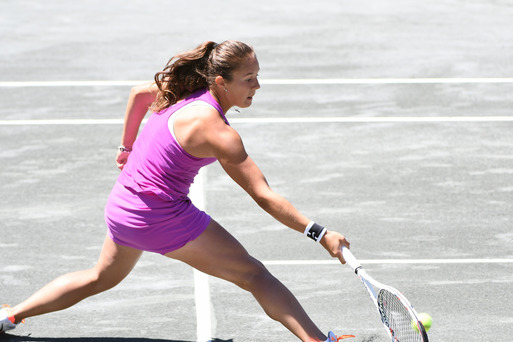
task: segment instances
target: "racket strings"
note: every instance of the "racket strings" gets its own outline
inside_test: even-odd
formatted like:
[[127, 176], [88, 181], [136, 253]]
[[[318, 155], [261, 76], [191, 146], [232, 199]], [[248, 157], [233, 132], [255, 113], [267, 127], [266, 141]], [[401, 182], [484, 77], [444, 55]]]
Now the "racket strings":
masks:
[[405, 306], [397, 295], [387, 290], [383, 289], [378, 293], [378, 306], [382, 317], [383, 323], [387, 325], [389, 328], [393, 337], [394, 337], [393, 341], [402, 342], [423, 342], [424, 340], [420, 332], [417, 327], [417, 321]]

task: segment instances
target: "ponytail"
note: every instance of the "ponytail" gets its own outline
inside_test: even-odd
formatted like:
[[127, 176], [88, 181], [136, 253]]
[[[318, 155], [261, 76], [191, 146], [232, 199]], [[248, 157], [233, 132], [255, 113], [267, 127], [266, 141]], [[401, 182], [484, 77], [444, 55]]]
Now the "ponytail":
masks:
[[159, 90], [155, 100], [151, 107], [151, 111], [158, 112], [176, 103], [185, 95], [193, 92], [201, 88], [205, 88], [215, 83], [216, 76], [221, 76], [228, 81], [232, 81], [232, 73], [239, 66], [243, 59], [252, 53], [254, 53], [251, 47], [241, 42], [235, 41], [226, 41], [220, 44], [211, 41], [207, 41], [190, 51], [175, 56], [170, 59], [164, 69], [155, 75], [154, 80]]
[[193, 92], [198, 89], [206, 87], [208, 83], [206, 75], [206, 71], [208, 67], [208, 57], [217, 44], [210, 41], [204, 43], [193, 50], [177, 55], [171, 58], [164, 69], [155, 75], [154, 80], [159, 90], [157, 94], [156, 99], [151, 108], [154, 112], [158, 112], [174, 104], [181, 99], [184, 94]]

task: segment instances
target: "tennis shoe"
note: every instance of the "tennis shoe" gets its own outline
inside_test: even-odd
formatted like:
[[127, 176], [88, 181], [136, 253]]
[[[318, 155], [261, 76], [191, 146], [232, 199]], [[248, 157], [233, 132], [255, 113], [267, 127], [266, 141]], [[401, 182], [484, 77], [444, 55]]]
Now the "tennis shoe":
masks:
[[352, 338], [356, 336], [352, 335], [342, 335], [337, 337], [334, 333], [330, 331], [328, 334], [328, 340], [327, 338], [326, 342], [337, 342], [344, 339], [348, 338]]
[[16, 328], [17, 324], [15, 324], [15, 319], [11, 312], [11, 308], [7, 305], [3, 305], [2, 309], [0, 309], [0, 334], [2, 334], [5, 332]]

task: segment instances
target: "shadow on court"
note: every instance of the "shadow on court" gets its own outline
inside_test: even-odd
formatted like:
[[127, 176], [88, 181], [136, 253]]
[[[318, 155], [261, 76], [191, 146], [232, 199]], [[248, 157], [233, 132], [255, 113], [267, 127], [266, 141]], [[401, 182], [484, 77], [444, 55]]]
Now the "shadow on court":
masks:
[[[0, 341], [5, 342], [192, 342], [194, 341], [174, 340], [163, 339], [143, 338], [133, 338], [111, 337], [72, 337], [68, 338], [64, 337], [62, 338], [42, 337], [20, 336], [13, 335], [7, 334], [0, 334]], [[233, 342], [233, 339], [226, 340], [218, 339], [213, 339], [212, 342]]]

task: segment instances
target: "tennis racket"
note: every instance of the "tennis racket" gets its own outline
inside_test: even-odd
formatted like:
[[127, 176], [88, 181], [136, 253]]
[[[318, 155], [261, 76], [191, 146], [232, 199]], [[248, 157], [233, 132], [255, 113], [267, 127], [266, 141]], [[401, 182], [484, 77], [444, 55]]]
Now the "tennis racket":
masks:
[[346, 247], [342, 247], [343, 257], [348, 265], [358, 276], [365, 286], [370, 296], [380, 315], [383, 324], [390, 337], [392, 342], [428, 342], [428, 336], [414, 309], [407, 299], [397, 290], [389, 286], [380, 283], [375, 280], [366, 272], [358, 261]]

